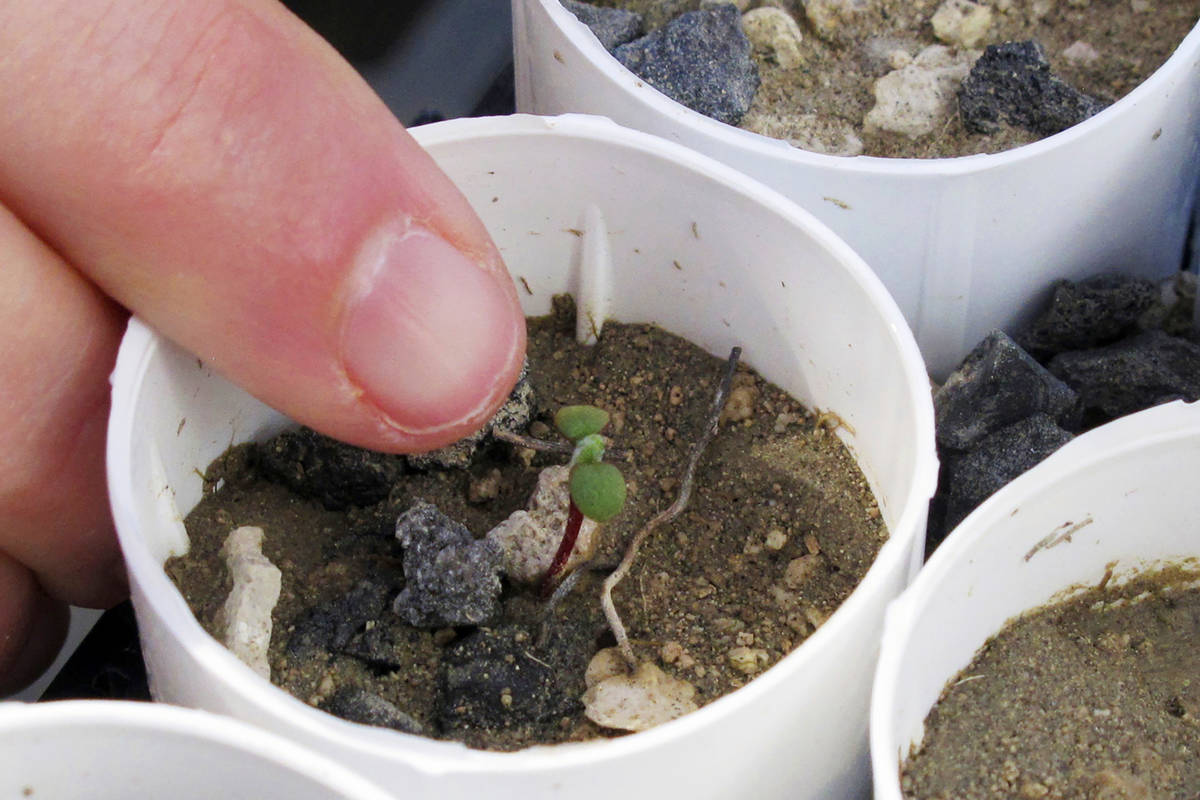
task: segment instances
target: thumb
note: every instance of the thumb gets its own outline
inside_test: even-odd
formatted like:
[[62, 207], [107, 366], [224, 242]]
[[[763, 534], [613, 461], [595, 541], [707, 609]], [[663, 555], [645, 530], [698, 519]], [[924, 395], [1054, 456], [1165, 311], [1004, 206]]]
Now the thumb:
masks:
[[482, 424], [507, 395], [520, 370], [526, 334], [515, 291], [496, 248], [464, 198], [352, 70], [328, 46], [280, 6], [267, 0], [78, 0], [72, 3], [14, 2], [0, 14], [0, 160], [0, 199], [71, 264], [115, 299], [264, 401], [299, 421], [356, 444], [395, 451], [428, 449], [453, 441]]

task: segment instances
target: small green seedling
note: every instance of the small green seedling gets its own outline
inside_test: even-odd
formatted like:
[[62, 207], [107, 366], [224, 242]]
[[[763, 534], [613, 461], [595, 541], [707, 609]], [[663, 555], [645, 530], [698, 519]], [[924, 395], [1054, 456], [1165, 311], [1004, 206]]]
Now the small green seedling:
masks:
[[626, 484], [620, 471], [613, 465], [602, 461], [606, 443], [600, 432], [609, 422], [609, 413], [591, 405], [563, 406], [556, 414], [554, 421], [556, 428], [573, 443], [574, 449], [570, 463], [569, 489], [570, 501], [564, 534], [544, 580], [542, 588], [544, 596], [551, 593], [574, 548], [584, 516], [601, 524], [611, 519], [622, 510], [626, 497]]

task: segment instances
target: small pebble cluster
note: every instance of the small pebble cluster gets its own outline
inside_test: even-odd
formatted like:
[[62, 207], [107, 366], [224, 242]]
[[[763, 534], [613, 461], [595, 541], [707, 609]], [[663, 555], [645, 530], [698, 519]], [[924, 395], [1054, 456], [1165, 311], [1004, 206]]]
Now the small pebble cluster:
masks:
[[1127, 414], [1176, 399], [1200, 400], [1200, 348], [1191, 324], [1195, 297], [1195, 276], [1184, 272], [1159, 284], [1140, 278], [1101, 276], [1078, 282], [1060, 281], [1054, 285], [1048, 305], [1032, 323], [1012, 336], [997, 330], [983, 340], [934, 394], [938, 453], [942, 464], [938, 493], [931, 508], [926, 550], [932, 550], [979, 503], [1083, 431]]
[[[913, 139], [930, 135], [958, 114], [968, 132], [991, 134], [1007, 124], [1046, 137], [1092, 116], [1107, 105], [1107, 101], [1081, 93], [1052, 73], [1041, 44], [1033, 40], [985, 45], [995, 14], [991, 5], [971, 0], [944, 0], [928, 18], [938, 43], [917, 51], [881, 36], [865, 44], [885, 72], [874, 83], [875, 104], [862, 121], [863, 132], [902, 135]], [[803, 65], [802, 44], [806, 33], [836, 43], [847, 22], [864, 9], [865, 0], [807, 0], [794, 14], [774, 3], [701, 1], [699, 9], [685, 11], [643, 35], [648, 26], [639, 13], [572, 0], [560, 2], [588, 26], [619, 62], [664, 94], [695, 111], [728, 124], [738, 125], [749, 111], [760, 82], [758, 63], [766, 63], [786, 69]], [[862, 154], [863, 143], [849, 126], [811, 114], [805, 132], [792, 131], [788, 140], [801, 147], [835, 155]], [[1070, 57], [1087, 60], [1097, 55], [1086, 43], [1079, 42]]]

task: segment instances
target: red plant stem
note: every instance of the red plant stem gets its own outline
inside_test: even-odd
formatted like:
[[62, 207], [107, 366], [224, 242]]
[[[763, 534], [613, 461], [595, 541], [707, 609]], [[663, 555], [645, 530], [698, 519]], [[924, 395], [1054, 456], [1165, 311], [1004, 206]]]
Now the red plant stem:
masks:
[[543, 580], [541, 587], [541, 597], [548, 597], [552, 594], [556, 584], [558, 575], [562, 572], [572, 553], [584, 518], [572, 498], [569, 503], [568, 514], [563, 536], [549, 568]]

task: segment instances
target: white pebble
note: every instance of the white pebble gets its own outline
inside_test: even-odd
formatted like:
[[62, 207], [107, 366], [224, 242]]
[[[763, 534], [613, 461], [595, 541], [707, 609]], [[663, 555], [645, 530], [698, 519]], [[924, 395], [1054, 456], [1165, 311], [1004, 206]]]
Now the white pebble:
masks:
[[803, 34], [796, 20], [784, 10], [772, 7], [759, 7], [742, 15], [742, 28], [752, 47], [772, 54], [776, 64], [782, 68], [787, 69], [799, 66], [803, 61], [801, 45]]
[[764, 649], [739, 646], [731, 649], [728, 654], [731, 665], [740, 672], [748, 675], [759, 671], [767, 663], [768, 655]]
[[[569, 505], [569, 468], [565, 465], [555, 465], [542, 470], [538, 478], [538, 484], [530, 500], [528, 510], [518, 510], [486, 534], [501, 548], [503, 572], [512, 580], [529, 583], [539, 581], [547, 572], [563, 536]], [[574, 549], [565, 569], [571, 570], [590, 556], [595, 546], [597, 523], [585, 517], [582, 523]]]
[[940, 40], [948, 44], [969, 48], [975, 48], [985, 39], [992, 22], [992, 11], [989, 6], [969, 0], [945, 0], [932, 16], [931, 21], [935, 36]]
[[834, 36], [841, 24], [866, 7], [866, 0], [805, 0], [804, 5], [805, 14], [814, 31], [822, 38], [830, 38]]
[[911, 64], [887, 74], [876, 81], [874, 87], [876, 104], [864, 118], [864, 128], [869, 132], [885, 131], [904, 135], [914, 139], [931, 133], [942, 125], [955, 112], [957, 89], [969, 72], [973, 61], [973, 54], [953, 53], [947, 46], [933, 45], [921, 51]]
[[696, 710], [698, 706], [694, 703], [695, 687], [686, 681], [671, 677], [652, 663], [643, 662], [632, 675], [622, 674], [609, 677], [590, 686], [583, 697], [585, 712], [589, 719], [601, 726], [620, 730], [639, 731], [648, 729]]
[[243, 526], [234, 530], [226, 539], [221, 549], [221, 554], [232, 577], [233, 587], [222, 608], [219, 623], [223, 630], [225, 647], [264, 678], [270, 678], [268, 655], [272, 629], [271, 613], [279, 598], [281, 589], [281, 572], [263, 554], [261, 548], [263, 531], [260, 527]]
[[1092, 64], [1099, 60], [1100, 56], [1097, 50], [1090, 44], [1081, 40], [1077, 40], [1062, 51], [1062, 56], [1064, 60], [1071, 64], [1084, 66]]

